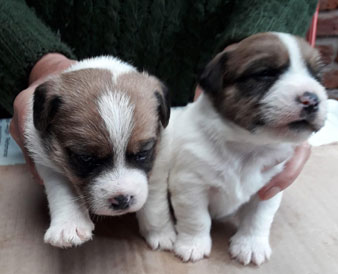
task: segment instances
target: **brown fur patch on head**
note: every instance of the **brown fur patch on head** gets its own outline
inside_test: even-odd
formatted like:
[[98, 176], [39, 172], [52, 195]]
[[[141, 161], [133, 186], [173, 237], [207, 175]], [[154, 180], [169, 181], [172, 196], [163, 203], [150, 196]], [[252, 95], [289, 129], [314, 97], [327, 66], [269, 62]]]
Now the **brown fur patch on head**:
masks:
[[131, 153], [136, 153], [139, 151], [141, 144], [148, 140], [157, 138], [159, 127], [159, 118], [158, 109], [159, 103], [155, 95], [156, 92], [162, 92], [163, 85], [161, 83], [158, 79], [145, 73], [131, 72], [119, 76], [116, 83], [116, 89], [127, 93], [135, 107], [134, 112], [134, 127], [129, 141], [127, 150]]
[[297, 42], [300, 49], [300, 51], [308, 69], [312, 76], [319, 81], [321, 80], [321, 75], [324, 64], [322, 61], [319, 51], [315, 48], [311, 47], [311, 45], [301, 37], [296, 37]]
[[236, 47], [231, 48], [228, 52], [228, 56], [227, 65], [235, 73], [235, 77], [240, 77], [248, 69], [252, 66], [260, 66], [277, 67], [285, 66], [289, 61], [289, 57], [287, 48], [283, 44], [276, 35], [269, 33], [261, 33], [249, 37], [238, 43]]
[[70, 152], [79, 155], [95, 155], [99, 158], [105, 158], [113, 153], [110, 138], [104, 123], [99, 113], [97, 105], [97, 100], [100, 95], [107, 90], [113, 90], [112, 74], [109, 70], [99, 69], [84, 69], [64, 73], [50, 80], [46, 84], [48, 87], [45, 95], [49, 98], [56, 96], [60, 99], [60, 103], [52, 121], [42, 134], [45, 138], [46, 145], [51, 157], [65, 172], [68, 176], [73, 178], [73, 181], [77, 181], [78, 176], [74, 176], [74, 171], [70, 169], [68, 158]]
[[261, 98], [266, 94], [282, 72], [289, 66], [289, 57], [287, 48], [282, 43], [277, 36], [271, 33], [262, 33], [248, 37], [237, 44], [226, 49], [215, 57], [206, 67], [199, 81], [200, 85], [211, 99], [216, 109], [223, 117], [232, 121], [238, 125], [249, 130], [253, 130], [262, 123], [259, 111], [260, 106], [259, 103]]
[[60, 141], [67, 147], [75, 145], [80, 150], [79, 143], [86, 144], [87, 148], [92, 149], [94, 153], [105, 154], [111, 150], [108, 132], [100, 115], [97, 106], [97, 100], [100, 95], [107, 90], [113, 89], [112, 75], [111, 71], [99, 69], [86, 69], [62, 74], [59, 84], [59, 92], [61, 96], [67, 103], [62, 106], [59, 115], [59, 124], [55, 125]]

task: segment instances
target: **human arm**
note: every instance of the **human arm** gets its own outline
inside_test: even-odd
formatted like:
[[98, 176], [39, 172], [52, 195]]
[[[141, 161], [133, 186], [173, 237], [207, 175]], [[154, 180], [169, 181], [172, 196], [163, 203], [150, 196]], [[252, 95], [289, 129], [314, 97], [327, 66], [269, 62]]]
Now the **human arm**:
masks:
[[272, 178], [272, 180], [259, 191], [258, 194], [261, 200], [267, 200], [271, 198], [275, 195], [289, 186], [294, 182], [301, 172], [303, 168], [310, 156], [311, 152], [311, 147], [308, 142], [306, 142], [296, 147], [293, 157], [287, 162], [283, 171]]
[[26, 4], [24, 0], [0, 0], [0, 81], [1, 85], [0, 94], [0, 103], [9, 113], [13, 114], [13, 103], [14, 99], [18, 93], [26, 88], [28, 84], [29, 75], [32, 68], [42, 56], [50, 52], [58, 52], [71, 58], [74, 57], [68, 46], [61, 42], [58, 36], [51, 31], [35, 14]]
[[25, 89], [19, 93], [14, 102], [14, 112], [13, 117], [11, 121], [10, 128], [10, 132], [12, 136], [17, 143], [20, 147], [23, 152], [26, 162], [32, 173], [35, 178], [41, 183], [42, 182], [38, 175], [36, 171], [35, 166], [32, 160], [29, 156], [27, 151], [24, 145], [24, 123], [27, 111], [27, 103], [34, 93], [36, 87], [44, 81], [50, 75], [59, 73], [67, 68], [72, 65], [75, 61], [68, 58], [61, 54], [55, 53], [50, 53], [42, 57], [34, 66], [29, 76], [29, 86]]

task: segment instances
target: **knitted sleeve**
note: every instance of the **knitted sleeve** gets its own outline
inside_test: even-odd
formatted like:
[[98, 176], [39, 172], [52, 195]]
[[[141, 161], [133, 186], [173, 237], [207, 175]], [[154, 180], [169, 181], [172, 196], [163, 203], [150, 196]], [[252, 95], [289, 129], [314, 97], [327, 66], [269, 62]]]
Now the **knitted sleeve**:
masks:
[[285, 32], [304, 37], [309, 28], [312, 16], [313, 17], [318, 0], [268, 0], [248, 0], [244, 1], [240, 0], [233, 0], [232, 12], [227, 21], [227, 30], [222, 35], [223, 39], [220, 39], [220, 46], [228, 44], [232, 42], [236, 42], [254, 33], [261, 32], [272, 31]]
[[0, 105], [10, 113], [13, 113], [13, 100], [19, 92], [27, 87], [29, 73], [34, 64], [45, 54], [51, 52], [57, 52], [73, 58], [72, 51], [64, 44], [60, 40], [48, 27], [43, 24], [27, 6], [24, 0], [0, 0], [0, 91]]
[[[196, 83], [196, 77], [205, 65], [217, 53], [233, 42], [238, 42], [246, 37], [259, 32], [275, 31], [280, 32], [286, 32], [304, 37], [308, 29], [318, 1], [314, 0], [214, 0], [207, 1], [187, 0], [185, 1], [175, 1], [179, 3], [189, 3], [185, 6], [182, 4], [178, 16], [171, 15], [172, 20], [178, 17], [178, 30], [172, 38], [171, 36], [172, 41], [162, 40], [165, 42], [160, 53], [161, 61], [157, 74], [169, 84], [173, 100], [172, 101], [174, 105], [183, 105], [192, 99], [194, 90]], [[183, 20], [179, 17], [183, 13]]]

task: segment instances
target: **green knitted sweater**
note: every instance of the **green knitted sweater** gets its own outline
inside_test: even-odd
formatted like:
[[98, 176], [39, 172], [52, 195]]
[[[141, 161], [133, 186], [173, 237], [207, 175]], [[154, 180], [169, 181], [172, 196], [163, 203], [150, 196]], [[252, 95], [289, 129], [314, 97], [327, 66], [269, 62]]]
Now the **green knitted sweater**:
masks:
[[304, 36], [307, 30], [318, 0], [139, 0], [22, 0], [0, 0], [0, 104], [11, 113], [13, 100], [18, 92], [26, 87], [29, 73], [32, 67], [39, 58], [49, 52], [60, 52], [71, 58], [84, 58], [92, 56], [107, 54], [115, 55], [124, 60], [159, 77], [168, 85], [171, 91], [173, 105], [184, 105], [191, 99], [197, 74], [210, 58], [228, 44], [241, 39], [253, 33], [265, 31], [282, 31]]

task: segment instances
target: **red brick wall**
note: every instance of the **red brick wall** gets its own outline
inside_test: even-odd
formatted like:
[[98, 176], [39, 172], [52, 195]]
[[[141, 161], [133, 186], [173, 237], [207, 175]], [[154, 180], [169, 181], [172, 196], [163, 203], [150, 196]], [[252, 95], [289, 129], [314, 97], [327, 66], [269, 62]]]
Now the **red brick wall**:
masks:
[[326, 65], [323, 76], [323, 82], [328, 90], [329, 97], [333, 98], [338, 99], [338, 0], [320, 0], [320, 9], [319, 13], [318, 22], [316, 46], [320, 51], [322, 55], [323, 60]]

